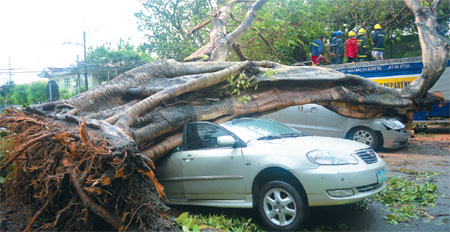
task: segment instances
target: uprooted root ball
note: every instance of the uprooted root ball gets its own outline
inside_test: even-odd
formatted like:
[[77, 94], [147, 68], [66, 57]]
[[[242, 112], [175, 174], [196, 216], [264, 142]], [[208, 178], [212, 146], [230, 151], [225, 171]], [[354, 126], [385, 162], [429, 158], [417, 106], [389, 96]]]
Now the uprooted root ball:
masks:
[[14, 220], [20, 220], [24, 230], [94, 230], [115, 229], [120, 231], [127, 230], [177, 230], [177, 225], [171, 217], [165, 215], [168, 209], [161, 200], [164, 196], [163, 189], [154, 176], [152, 169], [153, 162], [141, 155], [132, 141], [118, 144], [102, 135], [101, 130], [89, 129], [84, 118], [79, 125], [58, 120], [53, 120], [9, 108], [0, 119], [0, 127], [7, 128], [9, 134], [1, 140], [4, 154], [0, 159], [0, 173], [6, 180], [1, 187], [1, 207], [13, 209], [11, 214], [26, 215], [22, 218], [13, 216]]

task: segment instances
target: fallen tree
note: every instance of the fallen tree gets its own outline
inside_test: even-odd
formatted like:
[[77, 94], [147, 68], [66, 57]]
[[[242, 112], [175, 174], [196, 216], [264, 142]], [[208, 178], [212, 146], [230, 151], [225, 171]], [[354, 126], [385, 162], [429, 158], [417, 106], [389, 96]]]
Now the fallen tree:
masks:
[[[182, 142], [181, 129], [186, 122], [197, 121], [222, 122], [239, 116], [255, 116], [282, 109], [289, 106], [314, 102], [325, 106], [343, 115], [359, 118], [371, 118], [383, 115], [407, 117], [418, 109], [434, 103], [442, 98], [436, 93], [427, 93], [445, 70], [448, 57], [448, 43], [435, 33], [435, 17], [438, 1], [434, 2], [431, 9], [422, 7], [414, 1], [405, 1], [406, 5], [414, 12], [421, 40], [424, 68], [422, 75], [407, 88], [400, 90], [384, 87], [358, 76], [344, 74], [321, 67], [290, 67], [267, 61], [217, 62], [196, 62], [182, 63], [171, 60], [163, 60], [143, 65], [121, 75], [109, 82], [70, 99], [22, 109], [7, 108], [0, 119], [0, 126], [8, 129], [9, 133], [3, 140], [5, 155], [1, 161], [0, 172], [9, 173], [7, 181], [1, 187], [1, 201], [14, 209], [23, 209], [24, 217], [15, 217], [15, 220], [23, 220], [24, 230], [97, 230], [101, 229], [132, 230], [177, 230], [177, 225], [167, 213], [168, 208], [164, 204], [164, 191], [152, 171], [155, 167], [153, 162], [166, 154]], [[234, 44], [221, 41], [221, 46], [230, 46]], [[257, 0], [254, 6], [266, 2]], [[208, 57], [222, 57], [208, 53]], [[215, 49], [203, 49], [211, 53]]]

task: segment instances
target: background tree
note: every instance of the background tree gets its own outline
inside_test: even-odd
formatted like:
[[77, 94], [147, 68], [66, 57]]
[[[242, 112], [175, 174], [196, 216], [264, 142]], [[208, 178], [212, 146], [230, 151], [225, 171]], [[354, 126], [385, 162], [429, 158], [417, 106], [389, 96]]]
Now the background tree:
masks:
[[7, 81], [7, 82], [0, 86], [0, 97], [1, 103], [2, 105], [7, 104], [12, 104], [10, 103], [9, 103], [8, 99], [11, 95], [13, 91], [14, 87], [15, 86], [13, 81]]
[[[329, 37], [334, 29], [339, 29], [346, 32], [364, 27], [369, 35], [375, 24], [379, 22], [387, 33], [386, 46], [386, 57], [397, 57], [416, 56], [420, 55], [420, 47], [413, 15], [401, 1], [383, 0], [350, 0], [346, 1], [300, 0], [271, 0], [259, 11], [252, 29], [237, 42], [242, 52], [243, 57], [253, 60], [270, 60], [286, 64], [290, 64], [300, 61], [306, 61], [309, 57], [309, 46], [310, 42], [321, 35], [325, 35]], [[160, 58], [173, 58], [177, 60], [182, 60], [207, 42], [211, 28], [211, 15], [215, 15], [218, 8], [231, 1], [165, 0], [141, 0], [143, 8], [137, 15], [140, 22], [140, 29], [148, 33], [148, 38], [153, 52], [157, 53]], [[226, 27], [228, 32], [232, 31], [242, 22], [249, 6], [249, 1], [237, 1], [233, 6]], [[449, 5], [448, 1], [443, 1], [438, 12], [439, 16], [448, 19]], [[240, 58], [233, 52], [228, 60], [237, 60]], [[432, 1], [422, 1], [425, 6], [430, 5]], [[401, 49], [402, 45], [410, 49]]]
[[152, 52], [156, 53], [160, 59], [170, 59], [182, 60], [204, 44], [208, 37], [208, 30], [202, 30], [195, 33], [191, 31], [198, 24], [210, 18], [210, 14], [214, 12], [218, 5], [223, 4], [226, 0], [140, 0], [143, 9], [135, 15], [140, 20], [139, 29], [147, 33], [148, 43]]
[[28, 104], [29, 91], [29, 87], [27, 85], [21, 84], [23, 85], [16, 85], [14, 88], [14, 90], [10, 98], [11, 100], [11, 104], [20, 105], [24, 105]]
[[35, 104], [39, 102], [43, 103], [47, 101], [46, 92], [46, 82], [37, 81], [30, 84], [10, 85], [5, 84], [6, 86], [4, 91], [2, 85], [2, 91], [2, 97], [8, 101], [8, 104], [18, 105], [22, 105]]
[[150, 51], [148, 45], [142, 44], [137, 47], [137, 48], [129, 43], [129, 41], [120, 40], [116, 48], [111, 48], [111, 43], [107, 43], [97, 47], [94, 49], [90, 48], [88, 52], [87, 58], [90, 62], [89, 67], [92, 75], [96, 77], [101, 81], [107, 81], [129, 70], [153, 60], [150, 55]]
[[28, 103], [32, 104], [39, 103], [37, 102], [43, 103], [47, 101], [46, 91], [46, 87], [47, 83], [45, 82], [37, 81], [35, 82], [34, 82], [29, 86]]

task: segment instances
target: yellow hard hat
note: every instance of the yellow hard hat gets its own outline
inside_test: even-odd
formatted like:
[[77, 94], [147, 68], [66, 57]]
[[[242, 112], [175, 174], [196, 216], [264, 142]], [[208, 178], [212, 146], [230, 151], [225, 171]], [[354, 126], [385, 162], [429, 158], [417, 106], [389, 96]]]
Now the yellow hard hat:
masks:
[[352, 31], [350, 31], [348, 35], [351, 37], [356, 35], [355, 34], [353, 31]]
[[381, 29], [381, 25], [380, 24], [376, 24], [374, 27], [374, 29]]
[[365, 33], [365, 29], [361, 28], [360, 30], [359, 28], [358, 34], [360, 35], [364, 35]]

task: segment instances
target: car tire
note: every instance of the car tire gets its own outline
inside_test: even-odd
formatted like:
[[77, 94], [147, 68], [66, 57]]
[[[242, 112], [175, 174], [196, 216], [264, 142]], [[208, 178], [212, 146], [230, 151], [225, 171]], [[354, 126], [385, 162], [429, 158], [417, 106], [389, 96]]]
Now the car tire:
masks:
[[349, 139], [369, 145], [372, 149], [377, 150], [378, 150], [380, 143], [380, 139], [376, 132], [373, 130], [367, 127], [356, 127], [351, 130], [349, 134]]
[[302, 227], [307, 219], [309, 208], [299, 191], [290, 184], [285, 182], [276, 180], [277, 181], [271, 181], [267, 183], [261, 188], [258, 200], [258, 211], [262, 220], [269, 229], [269, 230], [286, 231], [291, 231]]

